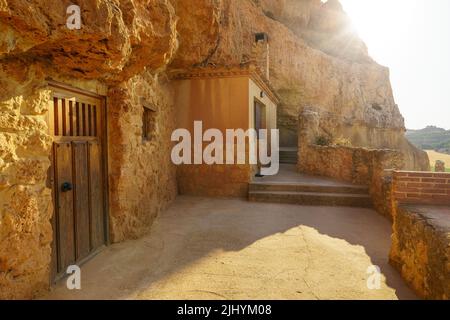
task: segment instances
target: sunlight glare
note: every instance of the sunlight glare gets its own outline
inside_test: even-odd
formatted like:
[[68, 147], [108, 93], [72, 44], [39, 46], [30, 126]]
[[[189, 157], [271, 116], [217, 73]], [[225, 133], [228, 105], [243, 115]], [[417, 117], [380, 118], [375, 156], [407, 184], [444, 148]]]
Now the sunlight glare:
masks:
[[413, 129], [419, 129], [429, 125], [437, 125], [444, 128], [450, 129], [450, 1], [446, 0], [340, 0], [344, 9], [350, 17], [357, 32], [368, 47], [370, 56], [379, 63], [390, 68], [392, 85], [396, 101], [406, 119], [406, 127]]

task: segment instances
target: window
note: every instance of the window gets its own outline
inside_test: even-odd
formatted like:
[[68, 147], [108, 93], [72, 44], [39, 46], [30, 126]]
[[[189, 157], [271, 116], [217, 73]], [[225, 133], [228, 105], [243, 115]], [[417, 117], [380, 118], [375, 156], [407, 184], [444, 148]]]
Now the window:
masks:
[[154, 138], [156, 130], [156, 111], [151, 109], [151, 108], [144, 106], [143, 115], [143, 126], [142, 124], [143, 140], [146, 141], [150, 141]]

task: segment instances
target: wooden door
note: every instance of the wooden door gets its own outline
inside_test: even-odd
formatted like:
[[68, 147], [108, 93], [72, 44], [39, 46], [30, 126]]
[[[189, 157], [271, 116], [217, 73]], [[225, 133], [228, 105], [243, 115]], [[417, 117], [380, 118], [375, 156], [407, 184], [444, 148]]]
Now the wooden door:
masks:
[[68, 266], [81, 263], [106, 244], [106, 202], [107, 190], [105, 176], [104, 140], [105, 136], [103, 119], [104, 111], [104, 100], [99, 97], [65, 89], [55, 86], [53, 90], [53, 100], [50, 108], [49, 117], [50, 131], [54, 137], [52, 161], [53, 185], [53, 193], [55, 210], [54, 221], [54, 251], [53, 276], [54, 280], [59, 275], [64, 275]]
[[266, 129], [266, 106], [257, 100], [255, 100], [254, 105], [254, 127], [257, 133], [257, 137], [259, 138], [259, 130], [264, 129]]

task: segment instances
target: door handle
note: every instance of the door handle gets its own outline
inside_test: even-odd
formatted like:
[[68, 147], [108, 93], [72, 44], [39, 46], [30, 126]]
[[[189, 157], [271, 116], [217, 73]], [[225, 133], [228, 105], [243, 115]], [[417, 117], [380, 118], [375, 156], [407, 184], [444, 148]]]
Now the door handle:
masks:
[[64, 192], [72, 191], [73, 190], [73, 186], [70, 182], [66, 182], [64, 183], [63, 183], [61, 187], [61, 191]]

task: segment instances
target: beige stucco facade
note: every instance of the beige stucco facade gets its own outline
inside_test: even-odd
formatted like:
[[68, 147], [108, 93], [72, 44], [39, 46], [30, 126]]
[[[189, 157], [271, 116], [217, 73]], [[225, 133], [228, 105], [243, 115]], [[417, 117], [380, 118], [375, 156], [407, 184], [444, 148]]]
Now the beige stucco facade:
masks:
[[[243, 130], [254, 129], [255, 117], [254, 105], [256, 101], [264, 106], [265, 129], [276, 129], [277, 124], [276, 113], [277, 100], [260, 76], [248, 69], [235, 71], [205, 71], [189, 74], [177, 75], [177, 79], [173, 80], [174, 96], [174, 102], [178, 128], [184, 128], [189, 130], [193, 137], [194, 129], [194, 121], [203, 121], [203, 132], [209, 129], [219, 129], [226, 139], [226, 129]], [[249, 164], [248, 158], [248, 141], [247, 144], [247, 159], [246, 164], [213, 165], [197, 164], [188, 165], [184, 164], [179, 166], [177, 172], [178, 187], [181, 194], [212, 196], [229, 196], [246, 197], [248, 192], [248, 184], [257, 170], [257, 166]], [[223, 143], [234, 143], [229, 141]]]

